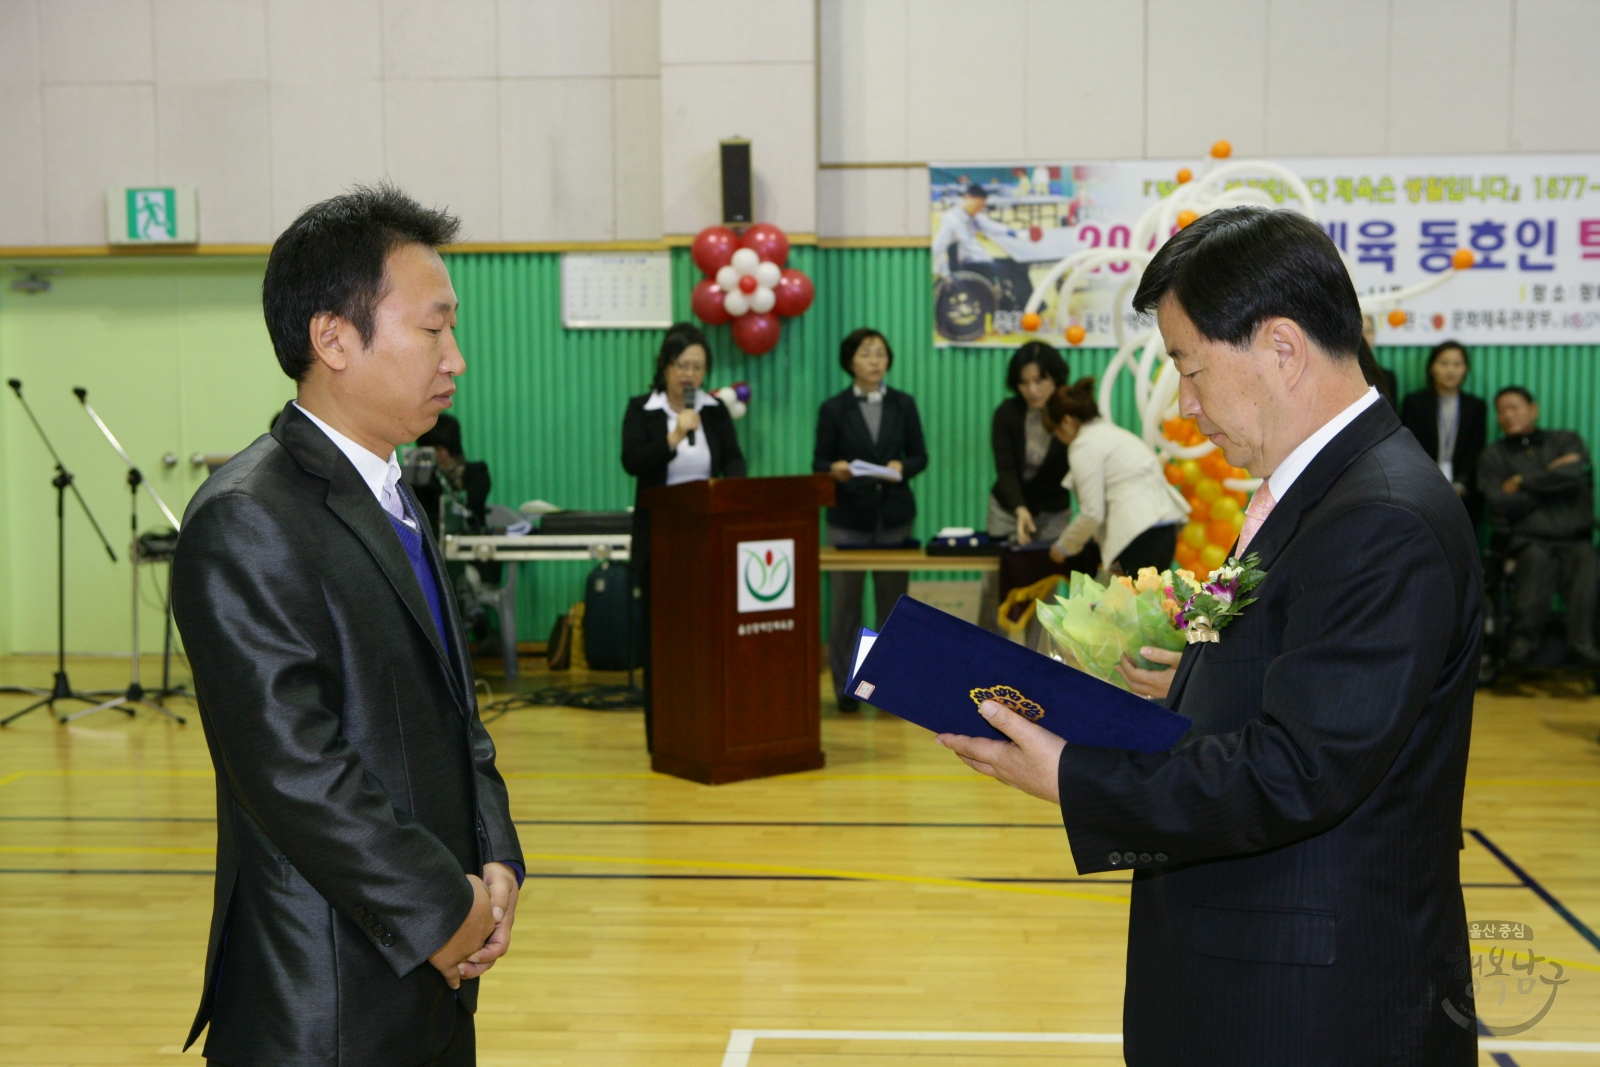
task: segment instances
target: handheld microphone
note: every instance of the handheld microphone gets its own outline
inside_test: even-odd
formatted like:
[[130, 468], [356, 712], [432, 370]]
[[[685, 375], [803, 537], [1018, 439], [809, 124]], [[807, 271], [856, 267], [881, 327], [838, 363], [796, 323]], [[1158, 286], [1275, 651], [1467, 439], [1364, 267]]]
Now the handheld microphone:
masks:
[[[683, 390], [684, 408], [686, 412], [696, 411], [695, 402], [697, 390], [693, 386], [686, 383]], [[686, 442], [692, 449], [696, 443], [696, 431], [690, 430], [686, 436]]]

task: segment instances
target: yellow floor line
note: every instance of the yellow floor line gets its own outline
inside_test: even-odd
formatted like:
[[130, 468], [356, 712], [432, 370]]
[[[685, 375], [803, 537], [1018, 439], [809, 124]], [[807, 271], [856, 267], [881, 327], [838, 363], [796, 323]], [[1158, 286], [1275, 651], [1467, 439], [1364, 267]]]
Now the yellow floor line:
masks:
[[144, 847], [128, 846], [124, 847], [112, 846], [0, 846], [0, 853], [13, 854], [151, 854], [213, 855], [216, 849], [209, 847]]

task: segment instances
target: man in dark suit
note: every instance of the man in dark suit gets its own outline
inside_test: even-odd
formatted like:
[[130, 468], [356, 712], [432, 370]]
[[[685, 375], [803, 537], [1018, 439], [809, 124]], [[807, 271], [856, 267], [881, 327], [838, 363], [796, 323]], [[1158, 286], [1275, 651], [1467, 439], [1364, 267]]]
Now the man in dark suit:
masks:
[[1172, 751], [1151, 755], [1075, 746], [991, 703], [981, 710], [1012, 742], [943, 737], [972, 767], [1060, 805], [1079, 872], [1133, 869], [1124, 1022], [1126, 1059], [1133, 1065], [1475, 1065], [1476, 1039], [1458, 861], [1461, 811], [1481, 625], [1481, 578], [1472, 530], [1453, 489], [1359, 372], [1360, 317], [1355, 292], [1334, 246], [1316, 224], [1295, 213], [1233, 207], [1207, 215], [1173, 236], [1147, 267], [1134, 306], [1154, 311], [1180, 374], [1180, 405], [1235, 464], [1262, 478], [1235, 555], [1256, 554], [1267, 576], [1217, 642], [1189, 643], [1171, 684], [1168, 703], [1195, 723]]
[[478, 718], [468, 649], [428, 521], [401, 481], [394, 450], [432, 427], [465, 367], [453, 338], [457, 301], [437, 248], [453, 239], [458, 223], [386, 186], [335, 198], [308, 209], [274, 244], [263, 284], [263, 304], [277, 358], [299, 388], [270, 431], [212, 476], [188, 506], [173, 568], [174, 608], [193, 667], [202, 720], [216, 770], [218, 833], [214, 905], [203, 995], [188, 1043], [210, 1022], [205, 1056], [228, 1067], [465, 1065], [473, 1063], [477, 978], [508, 948], [523, 865], [492, 741]]

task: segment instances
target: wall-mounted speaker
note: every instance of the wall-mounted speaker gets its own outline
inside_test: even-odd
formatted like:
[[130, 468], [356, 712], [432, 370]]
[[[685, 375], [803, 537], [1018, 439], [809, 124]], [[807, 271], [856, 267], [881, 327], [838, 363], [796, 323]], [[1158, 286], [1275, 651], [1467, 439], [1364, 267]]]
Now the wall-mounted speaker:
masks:
[[751, 163], [751, 142], [743, 138], [730, 138], [720, 142], [722, 197], [722, 220], [725, 225], [750, 225], [753, 221], [753, 183]]

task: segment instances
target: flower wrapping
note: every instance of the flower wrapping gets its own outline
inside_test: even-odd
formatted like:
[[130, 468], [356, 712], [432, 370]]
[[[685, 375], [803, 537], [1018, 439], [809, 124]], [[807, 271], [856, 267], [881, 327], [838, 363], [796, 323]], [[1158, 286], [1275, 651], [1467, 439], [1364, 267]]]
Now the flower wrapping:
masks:
[[1177, 652], [1185, 646], [1185, 634], [1174, 624], [1179, 606], [1168, 593], [1175, 579], [1192, 583], [1195, 577], [1187, 572], [1158, 572], [1153, 568], [1144, 568], [1136, 580], [1119, 575], [1104, 586], [1078, 571], [1071, 573], [1067, 596], [1050, 605], [1041, 601], [1037, 609], [1038, 620], [1060, 650], [1070, 655], [1078, 668], [1126, 691], [1128, 684], [1116, 668], [1124, 655], [1143, 669], [1159, 668], [1139, 654], [1142, 647], [1151, 646]]

